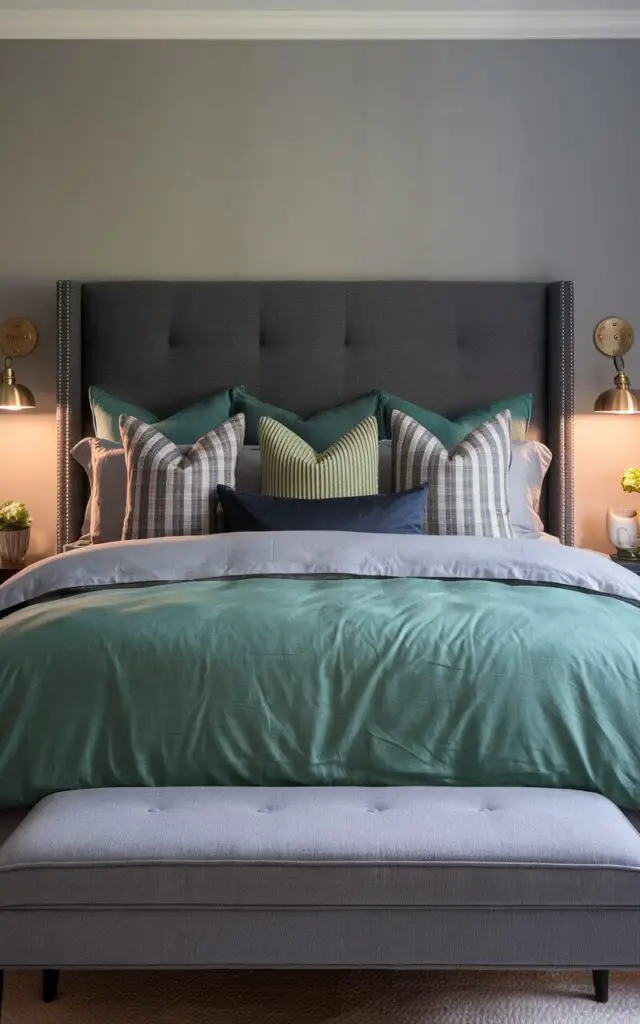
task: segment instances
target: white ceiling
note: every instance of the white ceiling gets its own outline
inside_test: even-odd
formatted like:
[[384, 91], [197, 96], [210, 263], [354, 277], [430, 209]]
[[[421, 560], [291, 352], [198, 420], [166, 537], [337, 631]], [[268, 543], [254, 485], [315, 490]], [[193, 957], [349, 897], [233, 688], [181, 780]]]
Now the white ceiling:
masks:
[[640, 0], [543, 0], [542, 4], [536, 0], [403, 0], [400, 4], [382, 0], [235, 0], [187, 0], [187, 4], [169, 0], [87, 0], [0, 0], [0, 38], [63, 38], [306, 39], [361, 39], [640, 38]]
[[371, 11], [400, 14], [404, 11], [433, 12], [448, 14], [459, 12], [484, 12], [491, 11], [553, 13], [595, 11], [611, 14], [616, 11], [640, 12], [640, 0], [548, 0], [542, 3], [538, 0], [403, 0], [401, 4], [387, 0], [299, 0], [200, 0], [190, 0], [186, 3], [179, 3], [174, 0], [134, 0], [128, 3], [123, 0], [0, 0], [0, 11], [24, 12], [33, 11], [114, 11], [123, 12], [146, 11], [167, 11], [182, 15], [190, 10], [235, 12], [258, 11], [319, 12], [336, 11], [340, 12]]
[[591, 11], [640, 11], [640, 0], [548, 0], [542, 3], [538, 0], [402, 0], [401, 4], [388, 0], [285, 0], [201, 0], [190, 0], [186, 3], [178, 3], [174, 0], [137, 0], [127, 3], [122, 0], [0, 0], [0, 10], [21, 11], [37, 10], [118, 11], [172, 11], [180, 14], [191, 10], [234, 11], [384, 11], [391, 14], [409, 10], [448, 13], [463, 11], [532, 11], [538, 12]]

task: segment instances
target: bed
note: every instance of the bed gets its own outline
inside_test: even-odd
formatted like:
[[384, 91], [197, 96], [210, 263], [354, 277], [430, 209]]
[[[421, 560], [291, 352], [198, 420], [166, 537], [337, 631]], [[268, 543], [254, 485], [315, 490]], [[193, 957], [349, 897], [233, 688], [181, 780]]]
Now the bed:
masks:
[[[383, 387], [447, 416], [527, 391], [534, 395], [529, 435], [547, 443], [555, 455], [539, 501], [543, 523], [560, 544], [469, 536], [394, 536], [319, 530], [216, 534], [210, 537], [155, 537], [79, 547], [22, 572], [0, 590], [0, 636], [5, 657], [0, 702], [0, 809], [32, 804], [52, 792], [86, 787], [164, 785], [517, 785], [598, 791], [625, 808], [640, 808], [633, 730], [629, 716], [629, 666], [640, 663], [634, 637], [640, 589], [635, 577], [594, 554], [573, 550], [573, 293], [571, 283], [295, 282], [60, 282], [58, 289], [58, 545], [61, 552], [80, 537], [87, 498], [86, 476], [69, 453], [94, 428], [86, 396], [93, 385], [163, 416], [237, 383], [267, 402], [306, 416]], [[300, 700], [311, 679], [314, 699]]]
[[[560, 819], [592, 850], [586, 866], [626, 853], [635, 884], [638, 836], [607, 801], [633, 812], [640, 807], [635, 725], [640, 687], [640, 584], [635, 576], [594, 553], [573, 549], [573, 295], [570, 283], [433, 283], [429, 282], [263, 283], [60, 283], [58, 289], [58, 554], [0, 587], [0, 805], [6, 836], [24, 807], [48, 797], [26, 837], [32, 854], [44, 819], [60, 841], [55, 821], [78, 827], [79, 809], [54, 802], [76, 793], [95, 837], [104, 806], [117, 821], [120, 790], [131, 814], [131, 836], [141, 837], [152, 809], [194, 813], [217, 792], [228, 791], [231, 824], [245, 813], [290, 808], [294, 790], [339, 802], [339, 788], [359, 811], [391, 809], [403, 809], [402, 828], [417, 812], [407, 794], [414, 787], [425, 814], [442, 813], [438, 792], [449, 787], [467, 815], [491, 810], [489, 794], [500, 794], [506, 809], [499, 846], [518, 839], [518, 794], [548, 793], [546, 827], [551, 847]], [[93, 384], [161, 417], [237, 383], [262, 400], [306, 417], [382, 387], [447, 417], [528, 391], [535, 397], [528, 435], [548, 444], [554, 455], [539, 507], [552, 544], [510, 537], [387, 536], [351, 529], [264, 530], [189, 537], [155, 537], [79, 546], [87, 498], [85, 475], [69, 454], [91, 428], [86, 389]], [[521, 951], [470, 952], [464, 963], [557, 966], [635, 965], [623, 910], [600, 931], [589, 890], [583, 924], [565, 948], [545, 946], [546, 910], [528, 921]], [[304, 963], [378, 965], [457, 963], [454, 938], [462, 934], [453, 912], [449, 951], [397, 952], [393, 929], [375, 954], [330, 954], [335, 932]], [[124, 965], [239, 964], [217, 947], [163, 954], [150, 933]], [[119, 965], [118, 918], [111, 952], [82, 952], [75, 934], [64, 964]], [[569, 815], [571, 791], [606, 799], [584, 834], [582, 804]], [[264, 915], [257, 914], [256, 944], [240, 966], [265, 963]], [[622, 829], [617, 852], [600, 848], [605, 818]], [[5, 962], [54, 967], [51, 950], [39, 952]], [[292, 946], [277, 941], [268, 964], [291, 965]], [[530, 828], [530, 857], [539, 849], [538, 817]], [[194, 923], [180, 910], [185, 935]], [[3, 849], [14, 850], [17, 831]]]
[[[28, 805], [56, 790], [123, 785], [521, 785], [593, 789], [628, 807], [640, 806], [626, 692], [626, 665], [639, 657], [632, 640], [638, 590], [635, 577], [591, 554], [573, 550], [573, 292], [571, 284], [386, 282], [270, 283], [59, 283], [58, 445], [59, 549], [73, 545], [81, 533], [86, 500], [85, 475], [69, 453], [93, 428], [86, 397], [92, 385], [164, 415], [238, 382], [264, 400], [306, 416], [380, 387], [448, 415], [526, 391], [534, 394], [529, 435], [548, 443], [555, 456], [540, 499], [544, 526], [561, 544], [466, 537], [385, 536], [359, 532], [287, 531], [118, 541], [71, 550], [18, 575], [0, 590], [5, 676], [0, 692], [0, 727], [10, 730], [0, 746], [0, 808]], [[608, 666], [607, 757], [592, 723], [602, 717], [601, 675], [588, 668], [609, 658], [611, 629], [621, 637], [615, 671]], [[313, 701], [299, 699], [312, 679]]]

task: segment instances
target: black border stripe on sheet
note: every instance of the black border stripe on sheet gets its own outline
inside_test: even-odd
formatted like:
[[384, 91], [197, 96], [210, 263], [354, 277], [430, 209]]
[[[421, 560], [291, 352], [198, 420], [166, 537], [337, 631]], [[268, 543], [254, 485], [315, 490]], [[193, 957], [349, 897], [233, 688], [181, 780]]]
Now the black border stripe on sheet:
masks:
[[264, 574], [204, 577], [192, 580], [166, 580], [140, 581], [91, 586], [63, 588], [25, 601], [0, 611], [0, 621], [21, 610], [71, 597], [115, 590], [124, 590], [216, 582], [232, 583], [260, 579], [274, 579], [295, 580], [301, 582], [338, 582], [343, 580], [366, 579], [379, 581], [404, 579], [450, 583], [490, 583], [516, 587], [527, 587], [563, 590], [618, 601], [640, 609], [640, 600], [619, 595], [601, 592], [590, 588], [550, 581], [535, 581], [494, 578], [423, 576], [368, 576], [356, 574]]

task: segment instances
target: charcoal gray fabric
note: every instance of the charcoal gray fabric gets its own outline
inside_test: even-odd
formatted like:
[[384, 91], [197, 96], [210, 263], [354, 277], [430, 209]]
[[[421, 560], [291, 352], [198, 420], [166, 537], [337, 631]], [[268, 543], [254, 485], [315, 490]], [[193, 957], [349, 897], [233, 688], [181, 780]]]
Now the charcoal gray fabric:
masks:
[[434, 434], [411, 417], [395, 409], [391, 414], [392, 434], [392, 456], [395, 491], [411, 490], [427, 482], [428, 486], [424, 528], [426, 533], [440, 535], [459, 535], [493, 537], [514, 537], [509, 514], [508, 479], [511, 458], [511, 417], [509, 412], [502, 413], [471, 431], [451, 453]]
[[236, 465], [244, 434], [244, 416], [239, 414], [203, 436], [186, 453], [153, 427], [134, 417], [121, 416], [120, 427], [127, 467], [127, 505], [122, 536], [124, 540], [158, 537], [211, 534], [217, 531], [217, 484], [235, 485]]
[[[341, 908], [241, 908], [231, 912], [227, 908], [159, 907], [34, 909], [0, 911], [0, 959], [5, 967], [208, 968], [412, 967], [579, 968], [639, 968], [638, 908], [539, 908], [534, 905], [527, 908]], [[585, 993], [589, 991], [589, 981], [585, 977]]]
[[[59, 547], [78, 536], [85, 502], [81, 470], [69, 474], [68, 450], [91, 429], [86, 389], [92, 383], [161, 415], [237, 382], [261, 399], [306, 415], [343, 402], [380, 387], [450, 417], [510, 395], [531, 391], [535, 399], [530, 437], [542, 439], [554, 452], [551, 517], [542, 512], [549, 531], [571, 544], [572, 517], [571, 426], [573, 411], [573, 291], [570, 283], [454, 282], [172, 282], [134, 281], [58, 285], [60, 474]], [[133, 324], [137, 343], [129, 344]]]

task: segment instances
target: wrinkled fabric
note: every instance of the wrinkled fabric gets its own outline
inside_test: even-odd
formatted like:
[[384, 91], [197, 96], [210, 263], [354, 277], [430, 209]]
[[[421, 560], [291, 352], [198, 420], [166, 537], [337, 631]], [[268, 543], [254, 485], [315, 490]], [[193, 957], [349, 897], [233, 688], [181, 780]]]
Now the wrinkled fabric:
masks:
[[[640, 707], [640, 585], [634, 575], [595, 554], [534, 542], [349, 534], [298, 533], [245, 535], [122, 543], [74, 551], [39, 564], [0, 587], [4, 617], [0, 623], [0, 807], [28, 804], [59, 789], [113, 786], [224, 785], [515, 785], [585, 789], [600, 792], [624, 807], [640, 808], [640, 761], [637, 724]], [[345, 579], [318, 579], [318, 574], [351, 575]]]

